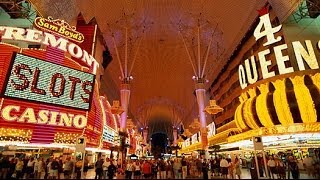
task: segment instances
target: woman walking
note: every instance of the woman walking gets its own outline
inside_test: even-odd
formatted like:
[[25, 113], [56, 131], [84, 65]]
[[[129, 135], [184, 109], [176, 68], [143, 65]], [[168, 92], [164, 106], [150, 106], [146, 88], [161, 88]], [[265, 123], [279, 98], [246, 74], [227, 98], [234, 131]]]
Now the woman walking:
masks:
[[235, 169], [235, 173], [237, 177], [238, 175], [238, 179], [241, 179], [241, 171], [240, 162], [238, 158], [235, 158], [234, 167]]

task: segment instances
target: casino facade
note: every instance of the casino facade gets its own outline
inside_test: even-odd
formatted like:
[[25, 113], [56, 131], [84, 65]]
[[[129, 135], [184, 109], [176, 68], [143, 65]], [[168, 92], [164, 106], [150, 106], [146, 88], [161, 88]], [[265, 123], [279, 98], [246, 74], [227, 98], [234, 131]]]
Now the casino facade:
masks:
[[[110, 155], [112, 148], [120, 145], [118, 133], [120, 115], [112, 113], [112, 107], [106, 94], [100, 94], [100, 76], [103, 69], [102, 64], [103, 60], [102, 55], [105, 48], [97, 24], [93, 22], [85, 23], [80, 14], [75, 27], [62, 20], [57, 19], [36, 17], [33, 24], [25, 20], [16, 21], [10, 26], [0, 25], [0, 77], [0, 146], [3, 155], [17, 156], [19, 154], [44, 157], [48, 156], [65, 157], [69, 155], [73, 155], [78, 151], [84, 151], [78, 149], [78, 138], [85, 138], [84, 148], [92, 164], [101, 155]], [[32, 28], [19, 28], [22, 24]], [[112, 155], [118, 155], [117, 150]], [[134, 153], [135, 149], [130, 149]]]
[[[218, 99], [217, 103], [225, 110], [213, 116], [216, 127], [216, 134], [208, 137], [209, 151], [214, 158], [214, 152], [233, 158], [238, 157], [249, 162], [253, 156], [253, 152], [260, 153], [262, 149], [257, 148], [253, 138], [262, 137], [263, 149], [269, 154], [293, 154], [297, 159], [301, 159], [308, 154], [312, 156], [319, 148], [320, 115], [319, 106], [320, 91], [319, 82], [320, 43], [319, 38], [311, 28], [314, 24], [300, 32], [299, 36], [295, 33], [304, 26], [304, 22], [309, 21], [316, 23], [319, 18], [312, 20], [307, 18], [298, 22], [293, 19], [299, 11], [299, 6], [281, 23], [270, 4], [266, 4], [262, 9], [228, 61], [228, 63], [220, 73], [218, 77], [212, 84], [210, 88], [211, 99]], [[202, 145], [200, 140], [192, 137], [180, 143], [182, 147], [181, 154], [192, 155], [201, 154]], [[267, 34], [262, 28], [262, 26], [271, 28]], [[299, 168], [303, 169], [302, 160], [299, 160]], [[263, 38], [259, 38], [259, 33], [265, 33]]]

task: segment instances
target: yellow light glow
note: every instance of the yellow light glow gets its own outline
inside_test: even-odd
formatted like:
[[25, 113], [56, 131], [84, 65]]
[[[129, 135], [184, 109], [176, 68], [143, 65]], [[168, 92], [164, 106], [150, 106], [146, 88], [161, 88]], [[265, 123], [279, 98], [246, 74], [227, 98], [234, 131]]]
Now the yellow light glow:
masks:
[[309, 90], [305, 84], [304, 83], [304, 76], [295, 76], [294, 78], [290, 78], [293, 84], [294, 88], [295, 95], [297, 99], [297, 101], [301, 116], [303, 122], [306, 123], [312, 123], [317, 122], [317, 113], [315, 107], [315, 105], [313, 101]]
[[246, 123], [251, 129], [255, 129], [259, 128], [259, 127], [255, 121], [252, 110], [253, 102], [253, 101], [256, 96], [255, 88], [254, 90], [253, 88], [248, 90], [250, 98], [246, 101], [244, 103], [243, 113], [244, 119]]
[[63, 132], [61, 133], [59, 132], [55, 134], [54, 139], [54, 143], [70, 144], [75, 144], [77, 139], [77, 138], [81, 136], [81, 134], [77, 133], [63, 133]]
[[258, 96], [256, 100], [256, 109], [257, 115], [262, 125], [266, 127], [270, 127], [274, 126], [274, 125], [272, 121], [271, 116], [268, 110], [267, 102], [268, 92], [269, 94], [268, 86], [269, 88], [269, 83], [267, 82], [266, 84], [262, 84], [259, 86], [258, 87], [260, 91], [261, 94], [259, 95]]
[[247, 128], [247, 127], [242, 117], [242, 110], [244, 103], [244, 102], [247, 98], [245, 94], [246, 93], [242, 93], [240, 97], [239, 96], [240, 104], [237, 108], [235, 114], [235, 120], [238, 128], [244, 130], [248, 129]]
[[294, 123], [293, 117], [289, 107], [289, 102], [288, 102], [286, 94], [285, 81], [284, 79], [279, 79], [274, 82], [272, 82], [274, 85], [275, 89], [273, 98], [274, 104], [275, 108], [276, 106], [276, 111], [280, 122], [281, 122], [282, 125], [287, 126], [288, 126]]

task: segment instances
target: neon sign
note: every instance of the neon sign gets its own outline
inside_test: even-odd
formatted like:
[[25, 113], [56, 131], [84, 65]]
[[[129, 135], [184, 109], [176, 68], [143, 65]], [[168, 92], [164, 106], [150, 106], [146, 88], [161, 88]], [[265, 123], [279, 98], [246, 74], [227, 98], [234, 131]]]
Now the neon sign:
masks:
[[114, 130], [107, 126], [104, 126], [103, 131], [103, 140], [110, 143], [116, 143], [114, 142], [115, 140], [116, 132]]
[[71, 42], [66, 39], [62, 37], [60, 37], [56, 38], [55, 35], [37, 30], [20, 28], [1, 26], [0, 27], [0, 36], [2, 33], [2, 40], [13, 40], [31, 42], [35, 43], [39, 43], [56, 48], [64, 52], [67, 52], [73, 57], [80, 60], [81, 62], [86, 64], [89, 68], [90, 66], [93, 74], [96, 74], [97, 70], [98, 70], [99, 64], [92, 55], [89, 55], [89, 53], [76, 44]]
[[[318, 47], [314, 47], [313, 43], [309, 40], [304, 40], [305, 48], [300, 41], [293, 41], [291, 44], [294, 54], [296, 61], [297, 67], [290, 67], [286, 62], [290, 61], [290, 57], [284, 52], [288, 50], [288, 44], [281, 44], [273, 47], [273, 50], [268, 49], [258, 52], [257, 56], [259, 64], [261, 68], [262, 79], [270, 78], [275, 76], [277, 72], [269, 69], [272, 64], [271, 60], [267, 59], [267, 56], [271, 55], [271, 52], [274, 52], [275, 58], [275, 62], [277, 66], [278, 72], [280, 75], [294, 72], [295, 71], [302, 71], [308, 69], [319, 69], [319, 64], [315, 53], [315, 49], [320, 48], [320, 42], [319, 40], [316, 46]], [[275, 34], [281, 30], [282, 26], [272, 27], [272, 26], [269, 14], [265, 14], [260, 16], [260, 20], [254, 32], [254, 34], [256, 41], [266, 36], [267, 41], [262, 46], [268, 46], [281, 41], [282, 37]], [[253, 84], [257, 82], [261, 78], [258, 73], [256, 61], [256, 57], [253, 55], [244, 61], [244, 65], [240, 64], [238, 69], [240, 85], [242, 89], [246, 88], [249, 84]]]
[[12, 122], [17, 121], [15, 122], [25, 123], [40, 124], [57, 126], [74, 127], [81, 129], [87, 126], [87, 118], [83, 115], [68, 113], [53, 111], [48, 110], [44, 109], [39, 110], [39, 111], [29, 107], [28, 108], [24, 108], [20, 106], [16, 105], [8, 105], [4, 107], [3, 107], [1, 111], [1, 116], [5, 121]]
[[20, 54], [16, 54], [12, 63], [12, 68], [8, 71], [7, 80], [7, 85], [4, 91], [3, 95], [8, 97], [40, 102], [69, 107], [85, 110], [89, 110], [92, 98], [94, 83], [95, 79], [95, 75], [59, 65], [31, 57]]
[[71, 26], [63, 20], [58, 19], [54, 20], [53, 19], [52, 17], [48, 17], [48, 19], [43, 18], [41, 17], [37, 17], [34, 22], [34, 24], [38, 29], [50, 32], [66, 38], [80, 43], [84, 41], [84, 35], [81, 33], [76, 31], [76, 28], [73, 26]]

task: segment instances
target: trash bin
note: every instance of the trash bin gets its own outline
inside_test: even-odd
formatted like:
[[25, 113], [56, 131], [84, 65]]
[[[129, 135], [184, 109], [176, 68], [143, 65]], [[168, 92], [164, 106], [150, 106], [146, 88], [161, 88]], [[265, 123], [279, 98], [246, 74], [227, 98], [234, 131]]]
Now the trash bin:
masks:
[[250, 168], [251, 179], [258, 179], [258, 177], [257, 170], [254, 168]]

